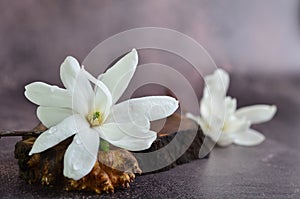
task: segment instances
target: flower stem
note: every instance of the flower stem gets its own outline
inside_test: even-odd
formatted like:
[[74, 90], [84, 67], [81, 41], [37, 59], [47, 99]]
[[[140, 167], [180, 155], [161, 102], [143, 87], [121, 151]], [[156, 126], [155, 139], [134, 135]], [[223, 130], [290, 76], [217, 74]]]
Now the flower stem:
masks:
[[108, 143], [106, 140], [102, 139], [100, 139], [100, 150], [105, 151], [103, 152], [108, 152], [110, 147], [109, 141]]

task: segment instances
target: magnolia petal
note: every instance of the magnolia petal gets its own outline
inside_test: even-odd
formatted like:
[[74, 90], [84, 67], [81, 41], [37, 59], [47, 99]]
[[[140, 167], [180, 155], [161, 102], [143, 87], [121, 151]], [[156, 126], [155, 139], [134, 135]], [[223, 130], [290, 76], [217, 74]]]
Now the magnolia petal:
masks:
[[72, 91], [74, 87], [77, 76], [80, 70], [80, 66], [78, 62], [74, 57], [70, 56], [68, 56], [61, 65], [60, 72], [61, 81], [62, 81], [65, 87], [66, 88]]
[[226, 133], [221, 131], [222, 130], [214, 130], [208, 129], [207, 131], [203, 131], [206, 136], [210, 137], [212, 141], [213, 141], [219, 146], [224, 147], [228, 146], [233, 143], [233, 140], [231, 136]]
[[209, 98], [202, 98], [201, 102], [200, 103], [200, 113], [202, 118], [209, 123], [212, 120], [217, 120], [217, 122], [222, 122], [228, 117], [229, 113], [227, 110], [225, 98], [213, 98], [207, 97]]
[[265, 136], [259, 132], [255, 130], [251, 129], [248, 129], [247, 131], [239, 133], [234, 135], [234, 143], [238, 145], [245, 146], [254, 146], [258, 145], [264, 141], [265, 140]]
[[126, 117], [134, 121], [136, 120], [140, 120], [141, 117], [145, 117], [149, 120], [152, 121], [164, 118], [169, 116], [175, 112], [178, 107], [178, 101], [175, 99], [171, 97], [167, 96], [150, 96], [148, 97], [144, 97], [131, 99], [118, 104], [113, 106], [112, 111], [109, 117], [112, 117], [117, 118], [117, 123], [118, 122], [123, 122], [118, 119], [119, 118], [123, 115], [123, 119], [127, 121]]
[[211, 105], [212, 101], [211, 103], [210, 98], [202, 98], [200, 104], [200, 111], [201, 117], [208, 121], [209, 121], [210, 116], [211, 117], [213, 110], [213, 106]]
[[237, 105], [236, 99], [229, 96], [228, 95], [225, 99], [226, 115], [227, 116], [229, 116], [235, 113]]
[[138, 151], [145, 150], [151, 147], [151, 144], [156, 140], [157, 134], [156, 132], [150, 130], [148, 133], [151, 134], [151, 138], [150, 135], [148, 139], [133, 139], [130, 137], [124, 137], [123, 139], [116, 141], [111, 141], [110, 143], [115, 146], [128, 150], [133, 151]]
[[91, 106], [92, 103], [94, 98], [94, 92], [90, 83], [88, 79], [84, 70], [85, 69], [81, 69], [79, 72], [75, 81], [74, 88], [72, 92], [72, 100], [73, 104], [72, 109], [81, 114], [82, 115], [86, 116], [90, 112], [92, 107]]
[[145, 138], [141, 139], [134, 138], [134, 139], [130, 137], [124, 137], [123, 139], [116, 141], [111, 141], [110, 143], [115, 146], [126, 149], [127, 150], [134, 151], [138, 151], [145, 150], [151, 147], [151, 144], [155, 141], [157, 137], [157, 133], [153, 131], [149, 130], [148, 134], [149, 133], [151, 136], [149, 136], [146, 140]]
[[34, 143], [32, 148], [29, 154], [30, 155], [44, 151], [52, 147], [71, 136], [75, 134], [82, 129], [85, 129], [89, 127], [89, 125], [85, 119], [84, 119], [79, 115], [72, 115], [63, 120], [62, 122], [46, 131], [39, 136]]
[[83, 129], [76, 134], [72, 142], [67, 149], [64, 158], [64, 167], [63, 174], [67, 177], [76, 180], [78, 180], [87, 175], [91, 171], [95, 164], [97, 160], [99, 145], [99, 138], [97, 132], [90, 128], [86, 128], [88, 129]]
[[222, 147], [226, 147], [232, 144], [233, 143], [233, 139], [229, 136], [224, 136], [220, 137], [217, 141], [218, 146]]
[[230, 134], [234, 133], [238, 133], [246, 131], [250, 126], [251, 125], [250, 121], [249, 121], [244, 118], [238, 118], [234, 115], [232, 115], [227, 118], [226, 119], [224, 123], [223, 130], [226, 133]]
[[229, 86], [229, 76], [227, 72], [222, 69], [218, 69], [211, 75], [209, 75], [204, 78], [206, 86], [205, 85], [204, 92], [204, 97], [213, 96], [213, 98], [221, 97], [221, 98], [225, 97]]
[[116, 63], [103, 74], [102, 74], [97, 78], [99, 79], [105, 84], [112, 94], [112, 103], [115, 104], [121, 96], [127, 87], [136, 69], [136, 67], [138, 63], [138, 56], [137, 52], [134, 48], [130, 53], [127, 54]]
[[252, 105], [254, 106], [249, 106], [241, 108], [236, 111], [236, 116], [240, 118], [245, 118], [248, 120], [253, 124], [265, 122], [271, 120], [274, 116], [277, 110], [277, 108], [275, 105], [269, 106], [271, 105]]
[[[96, 91], [93, 105], [95, 110], [96, 109], [99, 110], [103, 115], [103, 119], [105, 120], [109, 114], [112, 104], [112, 96], [110, 92], [107, 88], [103, 83], [99, 81], [96, 85], [98, 87]], [[101, 88], [100, 86], [101, 84]]]
[[42, 82], [35, 82], [25, 86], [25, 93], [24, 93], [27, 98], [27, 99], [36, 104], [42, 106], [56, 107], [71, 108], [72, 106], [72, 100], [70, 92], [68, 90], [60, 88], [56, 86], [52, 86]]
[[209, 130], [212, 131], [221, 131], [227, 118], [226, 117], [226, 108], [224, 102], [224, 100], [217, 102], [215, 101], [211, 102], [207, 99], [209, 98], [204, 98], [201, 100], [200, 113], [201, 115], [199, 123], [201, 127], [204, 132]]
[[204, 133], [205, 135], [205, 132], [208, 132], [210, 128], [209, 127], [208, 123], [206, 123], [206, 122], [203, 118], [199, 117], [199, 123], [198, 123], [200, 127]]
[[71, 109], [55, 107], [47, 107], [40, 106], [37, 110], [37, 116], [42, 123], [48, 128], [49, 128], [56, 125], [61, 122], [66, 118], [72, 115], [73, 113], [73, 111]]
[[148, 149], [156, 138], [157, 137], [157, 133], [153, 131], [149, 130], [146, 132], [142, 130], [138, 129], [127, 129], [123, 127], [124, 129], [120, 128], [120, 126], [112, 123], [109, 126], [98, 128], [98, 132], [101, 138], [105, 139], [107, 141], [113, 145], [122, 148], [133, 151], [138, 151]]
[[92, 76], [91, 74], [84, 70], [84, 68], [83, 67], [84, 73], [85, 71], [86, 76], [91, 82], [95, 84], [95, 97], [94, 97], [92, 107], [94, 111], [100, 111], [104, 120], [106, 119], [109, 114], [112, 104], [112, 96], [109, 90], [104, 83]]
[[108, 141], [113, 141], [119, 140], [125, 137], [130, 137], [139, 139], [144, 138], [146, 139], [152, 136], [148, 134], [148, 133], [150, 129], [150, 123], [149, 121], [144, 119], [144, 120], [135, 121], [131, 121], [124, 123], [107, 123], [95, 128], [99, 133], [100, 137]]

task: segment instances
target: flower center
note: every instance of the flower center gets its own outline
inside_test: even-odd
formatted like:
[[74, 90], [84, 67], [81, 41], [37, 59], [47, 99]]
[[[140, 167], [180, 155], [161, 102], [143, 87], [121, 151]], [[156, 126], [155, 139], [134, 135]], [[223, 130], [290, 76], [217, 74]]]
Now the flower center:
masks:
[[97, 111], [90, 113], [87, 117], [88, 122], [89, 120], [90, 125], [94, 127], [94, 126], [98, 126], [102, 124], [103, 117], [101, 113], [98, 111]]

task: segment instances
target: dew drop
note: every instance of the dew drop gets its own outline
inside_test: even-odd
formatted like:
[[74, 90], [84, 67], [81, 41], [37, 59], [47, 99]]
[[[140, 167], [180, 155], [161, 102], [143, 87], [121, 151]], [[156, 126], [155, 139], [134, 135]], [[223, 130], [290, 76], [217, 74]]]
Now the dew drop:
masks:
[[77, 137], [75, 141], [77, 145], [78, 144], [81, 144], [82, 143], [80, 139], [78, 138]]
[[51, 92], [55, 92], [55, 90], [59, 87], [55, 86], [52, 86], [50, 89]]
[[48, 132], [51, 134], [52, 133], [56, 132], [57, 130], [57, 128], [55, 127], [51, 127], [53, 128], [50, 128]]
[[78, 165], [74, 164], [72, 165], [74, 170], [79, 170], [80, 169]]

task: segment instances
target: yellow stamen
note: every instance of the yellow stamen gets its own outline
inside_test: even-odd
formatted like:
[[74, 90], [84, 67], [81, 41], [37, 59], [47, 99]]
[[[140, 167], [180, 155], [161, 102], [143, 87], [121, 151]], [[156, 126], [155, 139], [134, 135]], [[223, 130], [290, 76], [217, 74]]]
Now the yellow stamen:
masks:
[[93, 126], [98, 126], [102, 124], [103, 117], [101, 113], [99, 111], [95, 111], [95, 112], [90, 113], [87, 117], [88, 120], [91, 125], [91, 126], [95, 127]]

